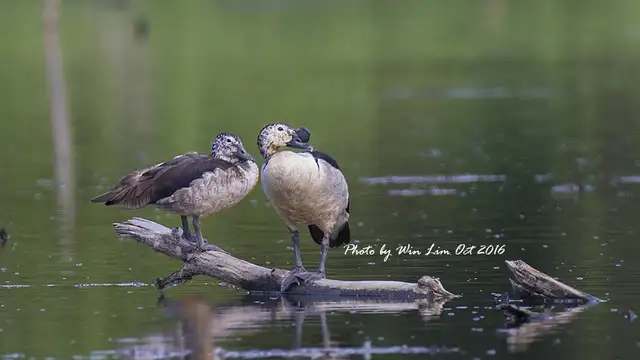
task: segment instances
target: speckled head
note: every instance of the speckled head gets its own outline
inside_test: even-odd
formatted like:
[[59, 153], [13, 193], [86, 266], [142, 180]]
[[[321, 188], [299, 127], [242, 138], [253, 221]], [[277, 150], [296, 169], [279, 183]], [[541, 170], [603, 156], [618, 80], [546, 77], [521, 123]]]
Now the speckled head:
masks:
[[[257, 139], [257, 144], [261, 154], [266, 160], [282, 147], [296, 148], [306, 150], [312, 150], [312, 146], [308, 143], [309, 136], [307, 136], [301, 131], [298, 129], [304, 129], [308, 132], [305, 128], [294, 129], [289, 124], [283, 123], [272, 123], [265, 126], [260, 132]], [[301, 135], [306, 136], [305, 141], [299, 137]]]
[[236, 163], [244, 161], [251, 161], [255, 162], [255, 159], [246, 150], [240, 138], [232, 134], [226, 133], [220, 133], [213, 141], [211, 151], [211, 156], [227, 161], [231, 163]]

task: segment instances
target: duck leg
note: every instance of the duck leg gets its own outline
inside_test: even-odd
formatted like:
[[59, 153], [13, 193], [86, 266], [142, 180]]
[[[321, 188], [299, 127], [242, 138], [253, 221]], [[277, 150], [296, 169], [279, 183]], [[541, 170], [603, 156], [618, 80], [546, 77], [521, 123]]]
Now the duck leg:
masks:
[[300, 252], [299, 237], [299, 232], [296, 230], [291, 230], [291, 237], [296, 260], [296, 264], [283, 279], [281, 285], [281, 292], [285, 292], [291, 285], [295, 283], [299, 285], [305, 281], [305, 278], [300, 275], [307, 272], [303, 265]]
[[198, 251], [222, 251], [222, 249], [216, 245], [210, 244], [204, 239], [201, 231], [200, 222], [200, 217], [196, 215], [193, 215], [193, 221], [194, 229], [196, 233], [197, 244], [196, 245]]
[[302, 261], [300, 251], [300, 244], [299, 233], [298, 231], [294, 231], [291, 233], [292, 237], [292, 241], [294, 252], [295, 253], [296, 265], [294, 269], [300, 269], [305, 272]]
[[181, 214], [182, 228], [183, 232], [182, 237], [187, 240], [192, 241], [194, 240], [190, 231], [190, 228], [187, 216], [182, 216]]
[[319, 278], [325, 278], [325, 266], [327, 254], [327, 252], [329, 245], [330, 237], [330, 233], [325, 232], [323, 238], [321, 245], [321, 258], [320, 263], [318, 269], [314, 275], [314, 277]]

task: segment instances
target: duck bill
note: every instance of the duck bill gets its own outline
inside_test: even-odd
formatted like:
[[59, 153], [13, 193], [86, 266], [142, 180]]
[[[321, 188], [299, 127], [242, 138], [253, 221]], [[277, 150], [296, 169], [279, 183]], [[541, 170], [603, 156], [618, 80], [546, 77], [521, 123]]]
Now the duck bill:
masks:
[[300, 149], [305, 150], [311, 150], [313, 149], [311, 145], [311, 144], [304, 142], [298, 138], [295, 138], [287, 143], [286, 146], [292, 148]]
[[255, 162], [255, 160], [253, 156], [246, 152], [243, 153], [243, 152], [238, 151], [234, 153], [234, 156], [244, 161], [251, 161]]

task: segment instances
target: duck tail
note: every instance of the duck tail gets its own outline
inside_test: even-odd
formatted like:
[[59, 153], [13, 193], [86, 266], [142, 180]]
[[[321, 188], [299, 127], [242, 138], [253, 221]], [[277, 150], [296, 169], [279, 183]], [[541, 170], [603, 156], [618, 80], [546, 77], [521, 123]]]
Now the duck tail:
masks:
[[141, 189], [140, 186], [129, 186], [131, 187], [118, 188], [97, 196], [91, 200], [91, 202], [98, 203], [104, 203], [105, 206], [118, 205], [127, 209], [138, 209], [150, 204], [150, 199], [148, 194], [143, 191], [147, 189]]
[[343, 226], [339, 231], [337, 236], [335, 239], [331, 239], [330, 243], [330, 247], [334, 248], [337, 247], [348, 244], [351, 240], [349, 224], [348, 222], [345, 222]]
[[311, 236], [315, 243], [316, 243], [321, 246], [323, 238], [324, 234], [317, 225], [308, 225], [308, 228], [310, 232]]
[[126, 207], [132, 207], [127, 203], [130, 202], [139, 196], [138, 191], [139, 193], [140, 178], [146, 169], [144, 170], [138, 170], [124, 176], [112, 187], [104, 193], [97, 196], [90, 200], [92, 203], [103, 203], [107, 206], [122, 204]]
[[105, 205], [112, 205], [106, 203], [110, 202], [117, 193], [117, 191], [114, 195], [114, 191], [109, 191], [92, 198], [90, 201], [94, 203], [105, 203]]
[[97, 196], [91, 200], [91, 202], [98, 203], [104, 203], [105, 206], [117, 205], [122, 203], [123, 201], [127, 200], [127, 195], [131, 192], [131, 188], [119, 188], [105, 193]]
[[[350, 230], [348, 222], [345, 222], [343, 226], [340, 229], [336, 237], [330, 239], [329, 247], [332, 248], [338, 247], [349, 243], [351, 239], [350, 234]], [[309, 230], [313, 240], [321, 246], [324, 235], [323, 231], [319, 227], [315, 225], [308, 225]]]

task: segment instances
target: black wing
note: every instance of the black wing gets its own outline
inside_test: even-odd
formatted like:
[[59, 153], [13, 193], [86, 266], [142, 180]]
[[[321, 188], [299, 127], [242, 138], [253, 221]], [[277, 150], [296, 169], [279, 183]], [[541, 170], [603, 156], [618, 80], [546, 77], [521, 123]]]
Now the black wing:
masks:
[[[152, 175], [148, 180], [153, 182], [152, 188], [153, 190], [150, 199], [151, 205], [162, 199], [170, 196], [178, 190], [188, 187], [195, 180], [201, 177], [205, 172], [212, 172], [217, 169], [226, 170], [233, 166], [230, 162], [208, 156], [205, 158], [193, 158], [173, 164], [167, 166], [164, 170], [158, 168], [158, 174]], [[144, 181], [145, 175], [144, 173], [140, 181]], [[155, 168], [150, 172], [156, 172]]]
[[341, 170], [336, 160], [329, 155], [325, 153], [318, 151], [311, 151], [310, 154], [312, 154], [317, 164], [318, 164], [318, 160], [321, 159], [325, 161], [331, 165], [333, 167], [339, 170]]

